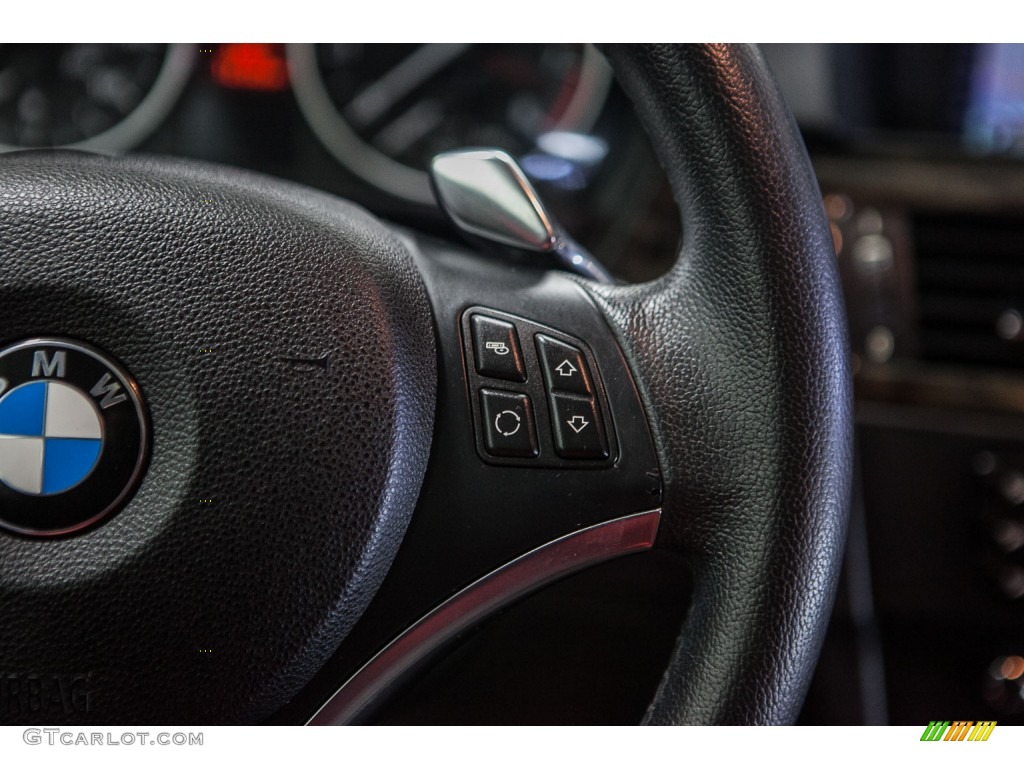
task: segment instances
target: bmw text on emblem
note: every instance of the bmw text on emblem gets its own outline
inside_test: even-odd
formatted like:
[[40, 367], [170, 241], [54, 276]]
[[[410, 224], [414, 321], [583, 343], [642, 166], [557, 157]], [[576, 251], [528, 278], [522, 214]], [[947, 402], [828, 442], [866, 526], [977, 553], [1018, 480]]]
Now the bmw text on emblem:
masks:
[[72, 340], [41, 338], [19, 342], [0, 349], [0, 527], [26, 534], [47, 536], [74, 531], [101, 519], [124, 504], [139, 484], [147, 456], [148, 432], [146, 416], [139, 388], [129, 374], [115, 361], [95, 348]]

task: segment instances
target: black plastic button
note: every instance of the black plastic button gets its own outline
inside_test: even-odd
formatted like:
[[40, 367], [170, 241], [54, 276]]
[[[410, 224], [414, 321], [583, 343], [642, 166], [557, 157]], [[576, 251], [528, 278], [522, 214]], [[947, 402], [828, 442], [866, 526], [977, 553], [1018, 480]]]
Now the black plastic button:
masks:
[[553, 394], [551, 400], [553, 434], [556, 452], [564, 458], [579, 459], [606, 459], [609, 454], [607, 440], [601, 419], [594, 400], [563, 395]]
[[488, 453], [496, 456], [533, 458], [539, 453], [530, 398], [525, 394], [510, 392], [481, 389], [480, 394], [485, 447]]
[[477, 372], [486, 376], [520, 382], [526, 381], [526, 375], [517, 332], [514, 326], [507, 322], [480, 315], [473, 315], [471, 319], [474, 352]]
[[547, 336], [538, 333], [536, 340], [539, 357], [549, 391], [558, 391], [589, 395], [594, 394], [590, 374], [584, 356], [580, 350], [575, 347]]

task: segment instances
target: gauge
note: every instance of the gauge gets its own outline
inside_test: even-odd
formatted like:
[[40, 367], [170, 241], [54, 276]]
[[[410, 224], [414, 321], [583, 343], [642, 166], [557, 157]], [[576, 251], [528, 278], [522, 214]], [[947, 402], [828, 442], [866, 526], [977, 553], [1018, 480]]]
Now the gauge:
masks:
[[61, 146], [105, 152], [122, 152], [138, 144], [166, 117], [187, 82], [196, 49], [187, 45], [71, 44], [0, 44], [0, 150]]
[[333, 44], [325, 45], [290, 45], [287, 52], [295, 96], [311, 127], [328, 150], [350, 170], [381, 189], [406, 200], [428, 204], [433, 202], [426, 170], [433, 155], [459, 146], [497, 146], [517, 156], [534, 149], [539, 135], [555, 131], [587, 132], [592, 128], [604, 104], [611, 81], [610, 67], [593, 47], [580, 45], [487, 45], [443, 44], [394, 46]]

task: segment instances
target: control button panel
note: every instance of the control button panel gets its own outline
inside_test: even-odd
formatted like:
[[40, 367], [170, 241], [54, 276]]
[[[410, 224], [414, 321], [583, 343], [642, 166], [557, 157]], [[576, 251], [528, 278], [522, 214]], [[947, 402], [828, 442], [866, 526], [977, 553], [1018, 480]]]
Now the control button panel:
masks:
[[487, 463], [539, 467], [572, 467], [598, 469], [614, 465], [618, 449], [609, 406], [593, 354], [584, 340], [537, 322], [492, 309], [478, 307], [467, 310], [462, 317], [463, 346], [478, 453]]
[[477, 372], [481, 375], [518, 382], [526, 381], [526, 374], [517, 331], [514, 324], [480, 314], [473, 314], [470, 321], [472, 332], [474, 355]]
[[520, 457], [535, 457], [538, 453], [538, 448], [530, 397], [521, 393], [483, 389], [479, 392], [485, 444], [488, 453], [495, 456]]

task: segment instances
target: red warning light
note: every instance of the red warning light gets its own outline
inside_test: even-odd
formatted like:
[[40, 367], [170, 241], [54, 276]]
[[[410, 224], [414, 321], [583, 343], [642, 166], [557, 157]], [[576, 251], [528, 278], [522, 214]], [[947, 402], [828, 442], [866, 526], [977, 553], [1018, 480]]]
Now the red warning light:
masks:
[[287, 87], [288, 76], [283, 44], [232, 44], [226, 43], [219, 46], [212, 57], [211, 70], [214, 81], [223, 87], [236, 89], [262, 91], [279, 91]]

